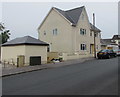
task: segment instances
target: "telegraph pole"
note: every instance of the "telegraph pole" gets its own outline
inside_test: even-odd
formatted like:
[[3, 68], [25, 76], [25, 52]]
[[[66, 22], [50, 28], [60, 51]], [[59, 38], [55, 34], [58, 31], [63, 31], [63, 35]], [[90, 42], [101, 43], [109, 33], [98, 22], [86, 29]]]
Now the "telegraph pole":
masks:
[[93, 26], [94, 38], [94, 58], [96, 58], [96, 41], [95, 36], [96, 38], [95, 26], [95, 14], [93, 12]]

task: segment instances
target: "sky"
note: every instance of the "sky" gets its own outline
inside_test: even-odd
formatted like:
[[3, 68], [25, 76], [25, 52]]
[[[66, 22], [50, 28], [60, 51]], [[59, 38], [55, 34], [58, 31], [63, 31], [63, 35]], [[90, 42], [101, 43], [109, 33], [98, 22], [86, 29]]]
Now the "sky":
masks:
[[0, 1], [0, 23], [2, 20], [2, 3]]
[[[113, 35], [118, 34], [118, 3], [116, 2], [2, 2], [2, 4], [0, 4], [0, 9], [2, 12], [2, 22], [5, 24], [6, 28], [10, 29], [11, 33], [11, 38], [9, 39], [13, 39], [17, 37], [22, 37], [28, 35], [38, 38], [38, 33], [37, 29], [51, 8], [51, 7], [55, 7], [59, 8], [63, 10], [67, 10], [78, 7], [85, 5], [86, 9], [89, 19], [89, 20], [92, 24], [92, 14], [95, 13], [96, 21], [96, 26], [101, 30], [102, 38], [111, 38]], [[1, 23], [1, 18], [0, 21]], [[2, 5], [2, 9], [1, 7]]]

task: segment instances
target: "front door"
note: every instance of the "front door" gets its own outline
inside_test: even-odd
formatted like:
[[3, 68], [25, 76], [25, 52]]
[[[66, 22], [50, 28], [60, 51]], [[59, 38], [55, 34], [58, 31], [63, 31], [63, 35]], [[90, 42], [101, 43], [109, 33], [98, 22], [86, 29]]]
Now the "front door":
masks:
[[94, 52], [94, 44], [90, 44], [90, 54], [93, 54]]

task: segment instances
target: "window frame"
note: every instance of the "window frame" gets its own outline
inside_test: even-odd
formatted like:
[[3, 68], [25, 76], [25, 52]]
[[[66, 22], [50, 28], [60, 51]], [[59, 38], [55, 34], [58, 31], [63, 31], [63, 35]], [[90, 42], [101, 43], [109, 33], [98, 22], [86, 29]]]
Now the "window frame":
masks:
[[80, 46], [80, 50], [82, 51], [86, 51], [87, 49], [87, 45], [85, 43], [81, 43]]
[[50, 52], [50, 46], [51, 45], [47, 46], [47, 52]]
[[80, 28], [79, 33], [80, 31], [80, 35], [86, 35], [87, 30], [82, 28]]
[[53, 28], [53, 35], [58, 35], [58, 31], [56, 27], [54, 30]]

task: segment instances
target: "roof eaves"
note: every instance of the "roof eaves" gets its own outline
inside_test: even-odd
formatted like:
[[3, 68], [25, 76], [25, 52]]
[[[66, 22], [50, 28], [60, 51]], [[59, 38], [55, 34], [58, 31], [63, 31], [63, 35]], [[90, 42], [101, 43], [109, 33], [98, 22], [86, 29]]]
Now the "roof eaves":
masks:
[[[90, 30], [93, 31], [100, 32], [102, 31], [95, 26], [91, 23], [90, 24]], [[95, 27], [95, 29], [93, 28]]]
[[3, 44], [2, 47], [8, 46], [12, 46], [25, 45], [35, 45], [38, 46], [36, 45], [41, 46], [49, 46], [49, 44], [39, 44], [35, 43], [37, 44], [33, 43], [20, 43], [16, 44]]

